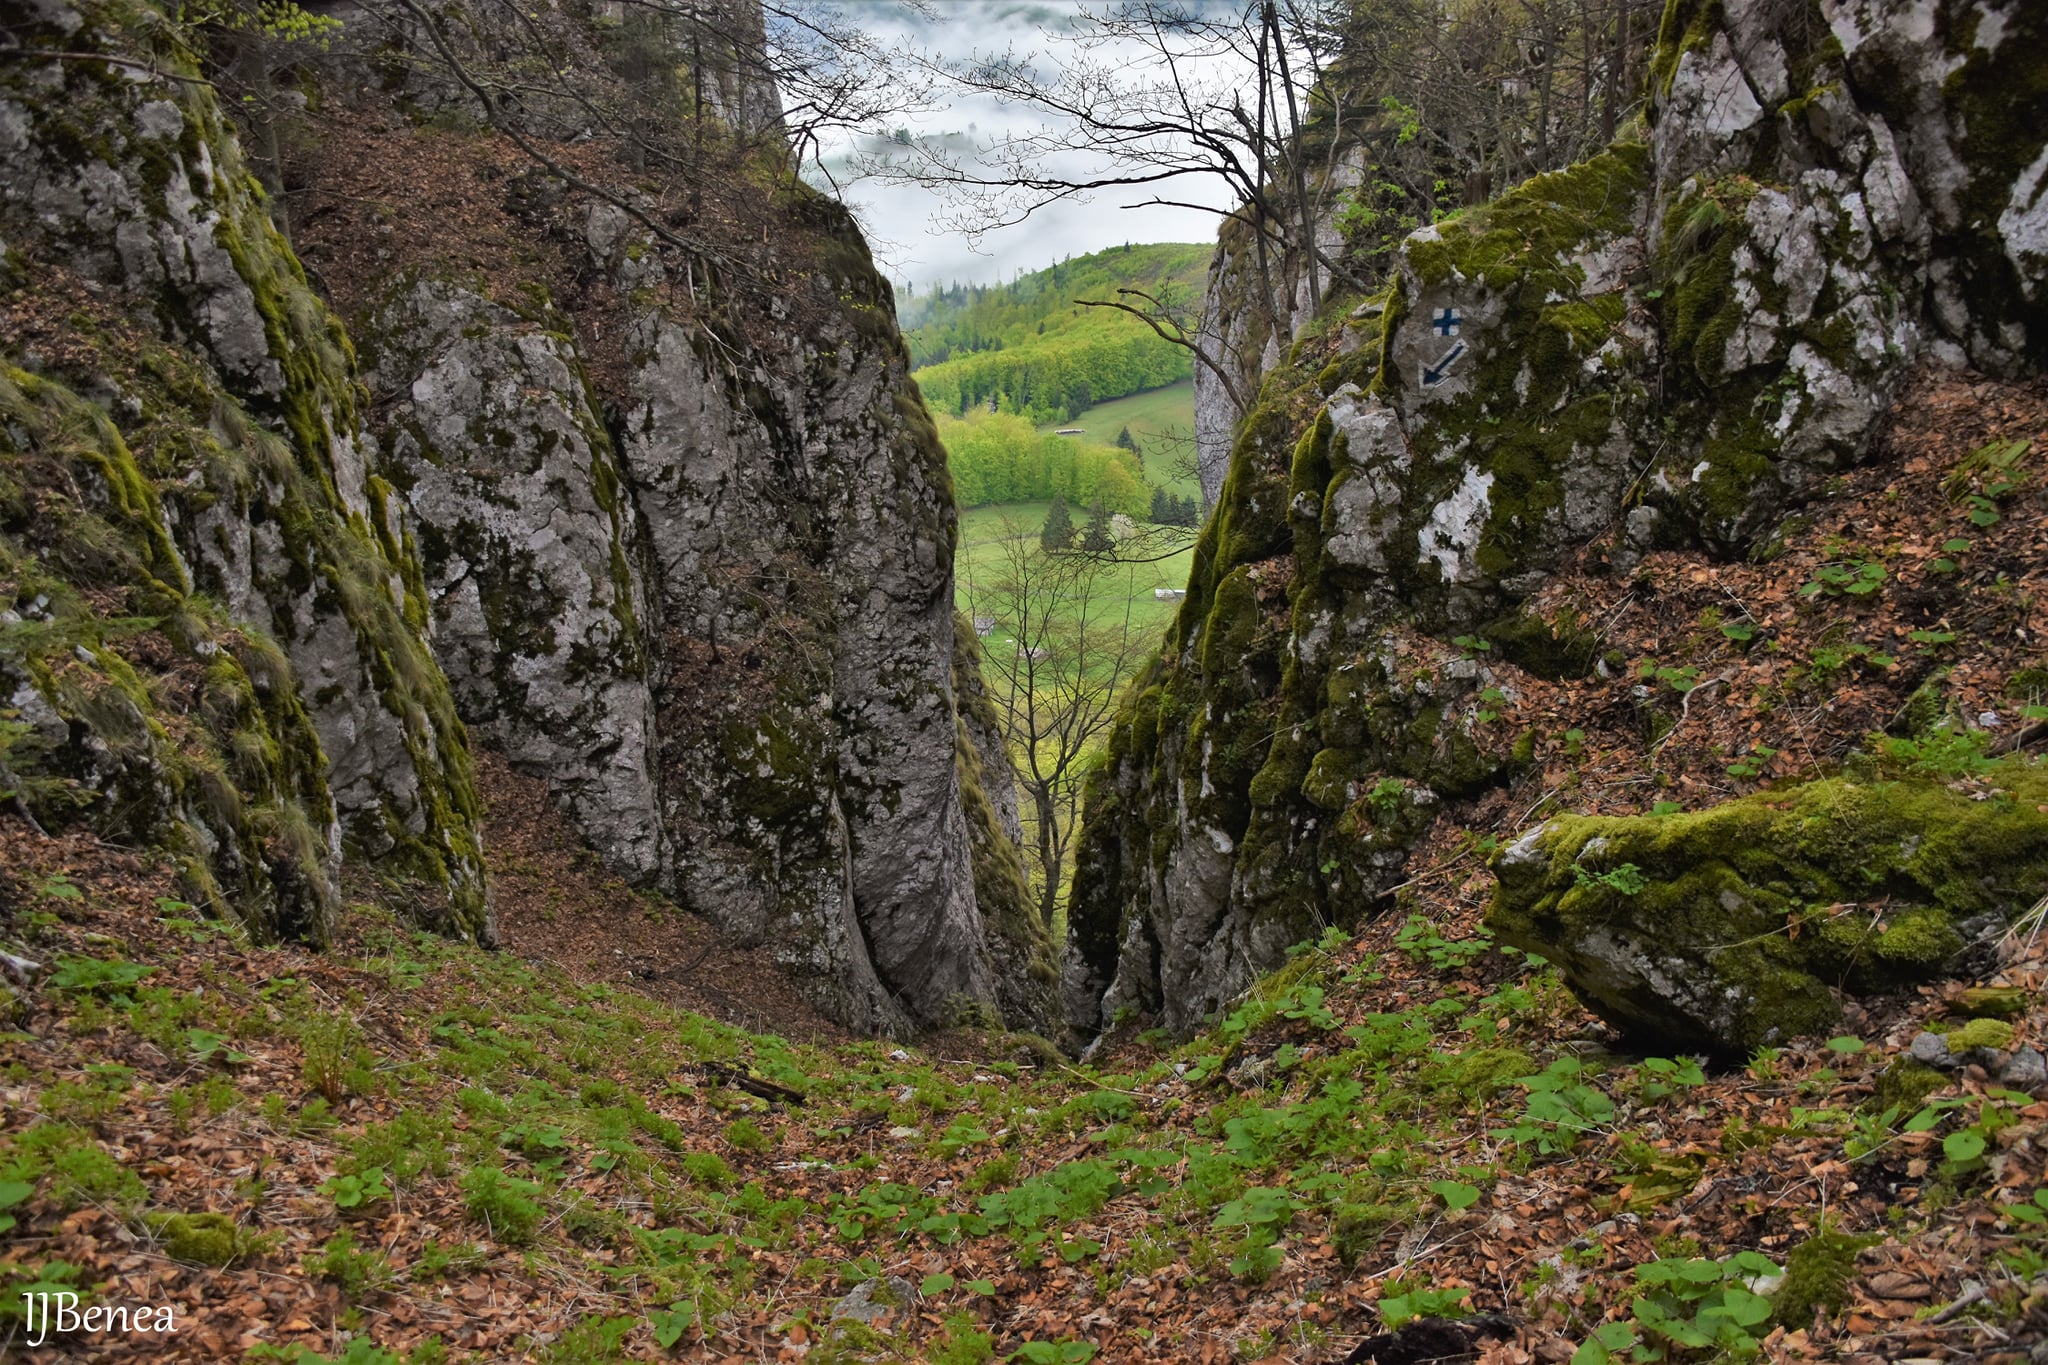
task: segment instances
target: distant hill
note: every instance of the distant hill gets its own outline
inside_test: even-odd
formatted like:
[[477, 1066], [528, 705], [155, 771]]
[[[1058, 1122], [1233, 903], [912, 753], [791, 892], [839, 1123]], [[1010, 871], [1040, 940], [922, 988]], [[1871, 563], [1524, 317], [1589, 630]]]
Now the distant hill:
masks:
[[998, 411], [1018, 414], [1038, 423], [1065, 421], [1097, 403], [1190, 378], [1193, 360], [1186, 349], [1161, 339], [1137, 318], [1110, 310], [1080, 307], [1078, 299], [1115, 299], [1117, 288], [1135, 288], [1164, 299], [1190, 304], [1200, 296], [1212, 247], [1192, 244], [1146, 244], [1115, 248], [1065, 261], [1006, 285], [949, 287], [902, 299], [900, 317], [926, 400], [937, 411], [957, 415], [994, 402]]

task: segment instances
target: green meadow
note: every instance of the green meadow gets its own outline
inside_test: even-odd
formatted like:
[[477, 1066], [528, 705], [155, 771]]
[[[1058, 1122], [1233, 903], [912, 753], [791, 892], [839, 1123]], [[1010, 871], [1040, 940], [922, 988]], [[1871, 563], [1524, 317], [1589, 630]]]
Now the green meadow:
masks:
[[[1020, 502], [962, 510], [960, 514], [960, 541], [956, 561], [956, 602], [961, 611], [972, 615], [977, 583], [984, 588], [1005, 571], [1005, 539], [1023, 535], [1034, 547], [1050, 508], [1050, 502]], [[1100, 589], [1103, 606], [1127, 603], [1133, 628], [1154, 635], [1164, 632], [1180, 604], [1154, 598], [1155, 588], [1185, 588], [1192, 549], [1190, 545], [1161, 562], [1121, 565], [1105, 572]], [[1001, 643], [1000, 631], [983, 642], [991, 650]], [[1076, 509], [1075, 524], [1085, 525], [1086, 509]]]
[[1084, 410], [1068, 422], [1045, 425], [1043, 430], [1073, 426], [1086, 430], [1088, 441], [1114, 442], [1121, 430], [1128, 427], [1144, 458], [1146, 481], [1181, 496], [1196, 496], [1199, 488], [1193, 472], [1194, 397], [1192, 378], [1104, 402]]

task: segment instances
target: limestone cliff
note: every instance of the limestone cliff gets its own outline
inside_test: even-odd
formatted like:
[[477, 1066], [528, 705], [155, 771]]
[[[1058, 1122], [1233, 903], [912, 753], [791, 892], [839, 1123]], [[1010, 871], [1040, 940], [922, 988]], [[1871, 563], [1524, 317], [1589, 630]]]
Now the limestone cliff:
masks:
[[[789, 179], [758, 138], [774, 125], [773, 90], [746, 92], [740, 79], [719, 103], [730, 110], [690, 148], [689, 206], [651, 217], [656, 198], [590, 156], [578, 163], [597, 189], [567, 192], [500, 137], [463, 134], [465, 161], [505, 156], [505, 179], [473, 210], [481, 221], [382, 248], [376, 279], [353, 300], [392, 479], [417, 525], [440, 657], [466, 717], [520, 769], [548, 780], [557, 800], [614, 867], [774, 952], [826, 1013], [861, 1030], [890, 1032], [1000, 1016], [1015, 1027], [1046, 1027], [1054, 972], [1042, 929], [1008, 903], [1000, 802], [1012, 780], [1000, 747], [976, 752], [959, 688], [979, 686], [972, 657], [955, 658], [951, 570], [956, 526], [943, 451], [909, 376], [888, 290], [843, 209]], [[448, 135], [393, 122], [389, 105], [336, 93], [315, 135], [340, 144], [375, 125], [385, 173], [425, 175]], [[364, 26], [374, 45], [337, 54], [338, 66], [409, 62], [406, 89], [441, 118], [482, 115], [405, 25]], [[308, 155], [300, 171], [314, 205], [344, 203], [347, 152]], [[348, 275], [350, 243], [330, 223], [306, 247], [327, 274]], [[467, 266], [485, 232], [533, 245], [484, 273]], [[601, 28], [569, 31], [594, 66], [617, 61]]]
[[[974, 656], [955, 653], [951, 579], [955, 523], [943, 452], [908, 375], [889, 292], [844, 210], [787, 177], [774, 95], [744, 58], [761, 33], [758, 8], [721, 11], [722, 62], [705, 57], [687, 208], [659, 205], [577, 88], [486, 109], [455, 63], [487, 63], [524, 39], [477, 21], [423, 30], [412, 7], [355, 5], [326, 49], [300, 51], [262, 105], [279, 110], [262, 176], [290, 194], [296, 243], [363, 348], [363, 363], [300, 269], [181, 28], [144, 3], [47, 4], [26, 53], [0, 69], [0, 205], [16, 306], [49, 319], [84, 294], [109, 324], [48, 348], [10, 346], [7, 434], [22, 471], [2, 484], [17, 624], [0, 665], [27, 727], [16, 765], [79, 777], [100, 794], [87, 816], [194, 849], [193, 866], [281, 932], [332, 923], [337, 863], [352, 856], [433, 882], [449, 905], [426, 920], [486, 929], [466, 744], [471, 733], [538, 777], [612, 866], [775, 953], [828, 1014], [864, 1031], [896, 1031], [982, 1019], [1045, 1028], [1054, 973], [1043, 931], [1021, 903], [1002, 749], [976, 740]], [[667, 32], [597, 8], [537, 20], [588, 71], [640, 72], [657, 97], [684, 78]], [[479, 194], [456, 211], [391, 208], [454, 188]], [[142, 678], [116, 641], [137, 630], [153, 653]], [[196, 699], [150, 679], [206, 673]]]
[[8, 29], [19, 51], [0, 64], [0, 234], [11, 318], [0, 345], [0, 700], [19, 717], [14, 768], [42, 770], [74, 785], [46, 790], [53, 821], [74, 807], [111, 837], [178, 849], [191, 895], [264, 931], [322, 936], [333, 923], [343, 850], [426, 888], [410, 905], [424, 924], [490, 936], [465, 731], [423, 638], [427, 595], [400, 508], [373, 466], [350, 344], [273, 228], [235, 137], [180, 30], [147, 4], [45, 2]]
[[1408, 238], [1381, 294], [1332, 306], [1266, 375], [1257, 405], [1238, 425], [1219, 505], [1198, 546], [1187, 599], [1160, 657], [1138, 682], [1086, 807], [1063, 998], [1081, 1039], [1125, 1005], [1155, 1011], [1184, 1032], [1325, 922], [1357, 917], [1398, 883], [1406, 852], [1441, 800], [1470, 794], [1512, 769], [1517, 739], [1488, 724], [1510, 676], [1453, 638], [1483, 633], [1531, 672], [1586, 670], [1593, 657], [1573, 622], [1528, 619], [1517, 608], [1567, 556], [1598, 542], [1618, 572], [1656, 544], [1737, 554], [1771, 531], [1788, 503], [1861, 455], [1910, 365], [1927, 362], [2031, 373], [2048, 343], [2042, 168], [2048, 161], [2048, 71], [2037, 10], [1984, 3], [1672, 3], [1657, 50], [1649, 128], [1594, 158]]

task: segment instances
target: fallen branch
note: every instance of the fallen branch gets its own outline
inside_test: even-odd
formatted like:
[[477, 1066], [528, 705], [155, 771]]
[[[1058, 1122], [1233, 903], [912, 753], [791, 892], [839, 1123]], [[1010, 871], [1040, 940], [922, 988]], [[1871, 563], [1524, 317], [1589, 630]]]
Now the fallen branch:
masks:
[[1653, 754], [1677, 734], [1687, 721], [1691, 704], [1694, 699], [1709, 689], [1726, 685], [1730, 680], [1729, 675], [1723, 674], [1699, 684], [1686, 692], [1683, 697], [1679, 719], [1666, 734], [1653, 745], [1650, 752]]
[[1928, 1321], [1936, 1325], [1945, 1323], [1959, 1316], [1969, 1308], [1986, 1300], [1987, 1292], [1984, 1285], [1977, 1281], [1971, 1281], [1966, 1284], [1962, 1293], [1957, 1299], [1932, 1316]]
[[707, 1077], [717, 1082], [770, 1101], [779, 1100], [802, 1106], [807, 1100], [801, 1093], [754, 1076], [740, 1068], [716, 1062], [701, 1063], [701, 1068]]
[[25, 987], [32, 985], [35, 977], [43, 968], [40, 963], [0, 950], [0, 970]]

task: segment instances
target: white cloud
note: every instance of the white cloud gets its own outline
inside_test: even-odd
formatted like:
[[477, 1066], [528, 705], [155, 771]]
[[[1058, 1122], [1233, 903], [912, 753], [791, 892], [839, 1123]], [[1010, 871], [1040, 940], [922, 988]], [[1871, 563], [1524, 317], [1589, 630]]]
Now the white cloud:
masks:
[[[1023, 223], [988, 233], [973, 243], [945, 226], [946, 204], [933, 190], [869, 179], [846, 185], [842, 174], [855, 147], [851, 138], [827, 148], [826, 164], [842, 182], [842, 195], [864, 226], [879, 264], [901, 285], [1001, 282], [1065, 258], [1131, 242], [1212, 242], [1219, 215], [1195, 207], [1131, 207], [1155, 196], [1149, 187], [1109, 189], [1042, 208]], [[933, 22], [918, 21], [887, 0], [840, 4], [841, 11], [883, 37], [908, 39], [951, 61], [1007, 50], [1056, 67], [1063, 45], [1082, 24], [1081, 4], [1003, 0], [937, 0]], [[905, 122], [906, 132], [923, 139], [944, 139], [952, 151], [966, 153], [1005, 132], [1025, 132], [1043, 125], [1038, 114], [982, 96], [940, 92], [947, 107]], [[1228, 209], [1223, 183], [1203, 177], [1174, 182], [1169, 197]], [[1062, 173], [1081, 178], [1100, 173], [1107, 159], [1071, 154], [1051, 164]]]

